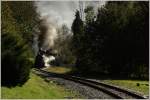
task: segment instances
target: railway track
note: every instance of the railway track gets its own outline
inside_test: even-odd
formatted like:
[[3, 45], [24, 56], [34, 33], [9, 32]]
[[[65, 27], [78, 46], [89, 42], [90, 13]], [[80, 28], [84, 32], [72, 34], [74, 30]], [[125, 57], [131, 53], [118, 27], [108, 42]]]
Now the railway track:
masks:
[[92, 80], [79, 77], [66, 75], [62, 74], [51, 73], [40, 69], [35, 69], [35, 70], [48, 77], [49, 75], [53, 75], [53, 76], [62, 78], [68, 80], [69, 80], [85, 85], [101, 91], [112, 96], [113, 97], [117, 99], [147, 99], [147, 98], [141, 95], [134, 92], [132, 92], [128, 90], [123, 89], [115, 86], [110, 85], [100, 82], [94, 81]]

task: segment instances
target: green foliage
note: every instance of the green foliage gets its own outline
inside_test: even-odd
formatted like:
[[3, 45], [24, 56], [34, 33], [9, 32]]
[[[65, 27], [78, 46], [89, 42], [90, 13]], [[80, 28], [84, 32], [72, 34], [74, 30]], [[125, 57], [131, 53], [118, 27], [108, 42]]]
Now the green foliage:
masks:
[[58, 85], [52, 81], [48, 82], [45, 82], [45, 80], [36, 75], [32, 73], [30, 75], [30, 79], [21, 87], [18, 86], [10, 88], [6, 87], [2, 87], [1, 90], [1, 95], [2, 99], [62, 99], [66, 97], [80, 98], [84, 98], [80, 96], [79, 97], [79, 93], [75, 91], [67, 90], [63, 87]]
[[[149, 45], [148, 39], [149, 41], [148, 26], [149, 12], [148, 2], [139, 2], [135, 1], [131, 2], [130, 1], [112, 2], [111, 1], [106, 3], [104, 7], [100, 8], [99, 8], [96, 20], [95, 17], [88, 17], [91, 16], [92, 8], [87, 7], [86, 12], [86, 24], [84, 27], [84, 31], [83, 33], [80, 29], [79, 31], [75, 31], [73, 29], [74, 37], [74, 41], [81, 49], [78, 50], [76, 46], [74, 50], [80, 54], [76, 54], [78, 60], [83, 60], [82, 62], [80, 61], [79, 62], [77, 66], [79, 65], [80, 70], [81, 70], [86, 73], [87, 72], [97, 72], [105, 74], [126, 76], [136, 78], [140, 78], [148, 79], [148, 49]], [[78, 23], [81, 21], [74, 20], [73, 27], [77, 30], [77, 28], [81, 25], [77, 24], [75, 26], [74, 22]], [[139, 69], [139, 66], [143, 66], [141, 67]], [[78, 32], [78, 36], [76, 35]], [[145, 74], [141, 73], [145, 72]], [[77, 41], [80, 40], [80, 42]]]
[[87, 52], [89, 48], [88, 47], [90, 40], [89, 42], [87, 37], [86, 39], [86, 35], [88, 38], [87, 34], [85, 34], [84, 26], [83, 22], [80, 17], [79, 12], [80, 11], [77, 11], [75, 16], [76, 16], [73, 22], [72, 27], [73, 37], [72, 41], [72, 45], [73, 51], [76, 56], [76, 65], [75, 65], [80, 71], [87, 70], [89, 69], [85, 67], [85, 66], [87, 62], [88, 61], [85, 61], [89, 59], [85, 57], [89, 57], [89, 56], [88, 52]]
[[36, 8], [33, 1], [26, 1], [24, 2], [9, 2], [9, 6], [10, 6], [13, 13], [12, 15], [15, 19], [21, 32], [20, 35], [24, 38], [25, 42], [26, 42], [30, 45], [32, 45], [33, 40], [32, 37], [33, 39], [33, 34], [35, 31], [35, 30], [38, 26], [37, 22], [38, 24], [39, 22], [39, 16], [36, 12], [35, 10]]
[[68, 66], [72, 66], [75, 62], [75, 57], [72, 52], [71, 49], [71, 45], [72, 35], [69, 28], [64, 24], [59, 30], [58, 28], [58, 36], [56, 40], [55, 39], [55, 44], [54, 48], [57, 50], [57, 54], [56, 58], [58, 61], [60, 66], [61, 65]]
[[[20, 85], [27, 81], [29, 77], [30, 68], [32, 65], [31, 61], [28, 59], [33, 57], [33, 54], [32, 49], [28, 42], [26, 37], [29, 37], [30, 39], [31, 32], [29, 29], [28, 31], [30, 35], [26, 36], [22, 36], [23, 33], [22, 30], [26, 30], [26, 27], [19, 27], [21, 26], [16, 17], [19, 16], [19, 12], [17, 16], [17, 9], [24, 9], [19, 7], [21, 6], [19, 5], [15, 5], [16, 2], [4, 2], [6, 1], [2, 2], [2, 33], [1, 37], [2, 51], [2, 85], [11, 86], [16, 85]], [[18, 8], [14, 11], [12, 9], [14, 6]], [[29, 16], [30, 12], [29, 14], [25, 11], [26, 12], [21, 12]], [[23, 24], [28, 20], [26, 20], [24, 19], [22, 23]], [[27, 8], [30, 6], [26, 5], [24, 6]], [[31, 9], [34, 10], [35, 13], [35, 9]], [[33, 27], [32, 30], [33, 32]], [[17, 3], [19, 3], [18, 1]], [[23, 3], [22, 1], [21, 3]], [[30, 3], [29, 1], [28, 3]]]
[[94, 17], [95, 13], [94, 15], [94, 10], [92, 6], [88, 6], [84, 11], [86, 14], [86, 19], [85, 17], [87, 25], [89, 23], [93, 20], [95, 16]]
[[[105, 26], [103, 31], [99, 31], [103, 33], [104, 31], [105, 35], [103, 36], [107, 36], [107, 38], [104, 43], [104, 48], [102, 48], [103, 52], [104, 62], [111, 65], [111, 68], [109, 69], [110, 73], [115, 74], [124, 74], [128, 76], [129, 76], [137, 70], [139, 66], [147, 64], [140, 70], [144, 70], [147, 65], [147, 69], [148, 67], [148, 56], [147, 58], [148, 52], [148, 36], [147, 38], [148, 32], [148, 27], [147, 29], [145, 28], [149, 26], [148, 25], [146, 26], [146, 24], [148, 20], [148, 13], [143, 11], [145, 10], [142, 7], [142, 5], [146, 2], [124, 2], [120, 3], [108, 2], [106, 5], [107, 12], [107, 16], [105, 16], [105, 19], [103, 19], [99, 20], [99, 25], [101, 25], [101, 23], [100, 23], [102, 20], [106, 22], [107, 23], [102, 24], [102, 26]], [[138, 74], [143, 74], [139, 72], [135, 74], [138, 76]], [[138, 77], [141, 78], [147, 78], [145, 77]], [[144, 72], [148, 74], [148, 72], [146, 71]], [[107, 27], [107, 24], [108, 25], [110, 26]], [[109, 19], [109, 21], [106, 20]], [[145, 26], [142, 25], [145, 24]]]
[[[129, 90], [137, 92], [143, 95], [149, 95], [149, 84], [148, 86], [149, 82], [149, 81], [135, 80], [122, 80], [116, 79], [118, 80], [113, 79], [109, 79], [107, 80], [103, 80], [103, 82], [106, 82], [104, 83], [115, 85], [126, 89], [130, 89]], [[138, 83], [139, 86], [137, 86]]]

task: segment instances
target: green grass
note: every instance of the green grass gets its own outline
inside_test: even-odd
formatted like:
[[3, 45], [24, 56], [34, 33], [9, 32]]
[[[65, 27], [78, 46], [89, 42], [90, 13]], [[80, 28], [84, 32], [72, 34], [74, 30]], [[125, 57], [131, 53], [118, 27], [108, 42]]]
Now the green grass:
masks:
[[[79, 94], [77, 92], [69, 90], [67, 90], [63, 87], [58, 85], [57, 84], [52, 82], [53, 81], [48, 82], [48, 83], [44, 81], [45, 80], [36, 75], [32, 73], [31, 74], [30, 79], [21, 87], [17, 86], [12, 88], [2, 87], [1, 90], [1, 95], [2, 99], [62, 99], [68, 97], [79, 98]], [[80, 98], [82, 98], [81, 96]]]
[[65, 67], [61, 66], [57, 67], [58, 66], [53, 66], [46, 69], [46, 71], [47, 71], [55, 73], [63, 74], [71, 72], [73, 69], [72, 67]]
[[[147, 86], [149, 83], [149, 81], [134, 80], [105, 80], [103, 81], [109, 84], [112, 84], [118, 86], [132, 90], [136, 92], [138, 92], [144, 95], [149, 95], [149, 86]], [[139, 86], [136, 85], [139, 84]]]

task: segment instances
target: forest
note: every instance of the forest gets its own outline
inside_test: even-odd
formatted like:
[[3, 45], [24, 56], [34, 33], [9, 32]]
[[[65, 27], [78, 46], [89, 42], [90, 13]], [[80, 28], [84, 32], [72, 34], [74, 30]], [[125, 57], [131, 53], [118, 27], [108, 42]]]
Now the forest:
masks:
[[[118, 2], [107, 1], [105, 5], [101, 7], [95, 12], [93, 6], [87, 6], [84, 10], [85, 16], [85, 20], [81, 19], [80, 10], [76, 10], [74, 19], [71, 28], [71, 30], [64, 24], [56, 30], [59, 34], [56, 40], [54, 41], [55, 45], [54, 47], [57, 51], [57, 58], [55, 64], [58, 66], [66, 65], [75, 67], [77, 72], [82, 74], [93, 75], [95, 74], [99, 76], [104, 75], [110, 76], [127, 78], [145, 80], [149, 79], [149, 1], [116, 1]], [[47, 27], [42, 24], [44, 20], [39, 18], [41, 17], [36, 10], [37, 9], [34, 2], [30, 1], [18, 2], [8, 1], [10, 2], [2, 1], [1, 4], [1, 23], [1, 56], [2, 86], [10, 86], [21, 85], [25, 83], [29, 78], [30, 70], [34, 67], [36, 56], [35, 48], [33, 48], [35, 36], [38, 36], [38, 49], [42, 47], [43, 42], [46, 36], [43, 34], [47, 31]]]
[[79, 15], [79, 11], [76, 12], [76, 17], [74, 21], [72, 26], [72, 30], [74, 34], [73, 39], [73, 49], [76, 56], [77, 57], [76, 66], [81, 72], [86, 73], [90, 72], [100, 74], [105, 74], [113, 76], [121, 76], [133, 78], [148, 79], [149, 61], [149, 6], [148, 2], [124, 2], [120, 1], [122, 2], [107, 2], [104, 7], [98, 9], [98, 13], [94, 16], [94, 11], [92, 7], [87, 7], [85, 10], [86, 15], [85, 20], [86, 21], [82, 21]]

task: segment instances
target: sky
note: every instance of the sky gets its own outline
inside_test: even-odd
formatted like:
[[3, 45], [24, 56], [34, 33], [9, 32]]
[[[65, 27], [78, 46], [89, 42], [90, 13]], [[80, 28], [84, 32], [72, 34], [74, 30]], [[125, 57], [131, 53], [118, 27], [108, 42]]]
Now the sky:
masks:
[[[37, 1], [36, 3], [37, 7], [37, 11], [41, 16], [42, 17], [47, 17], [48, 21], [53, 22], [56, 24], [57, 23], [59, 25], [65, 24], [69, 27], [67, 28], [71, 28], [72, 23], [75, 17], [75, 13], [78, 8], [79, 10], [79, 1]], [[105, 3], [104, 1], [87, 1], [85, 2], [84, 0], [84, 7], [88, 5], [90, 5], [94, 7], [96, 9]]]

